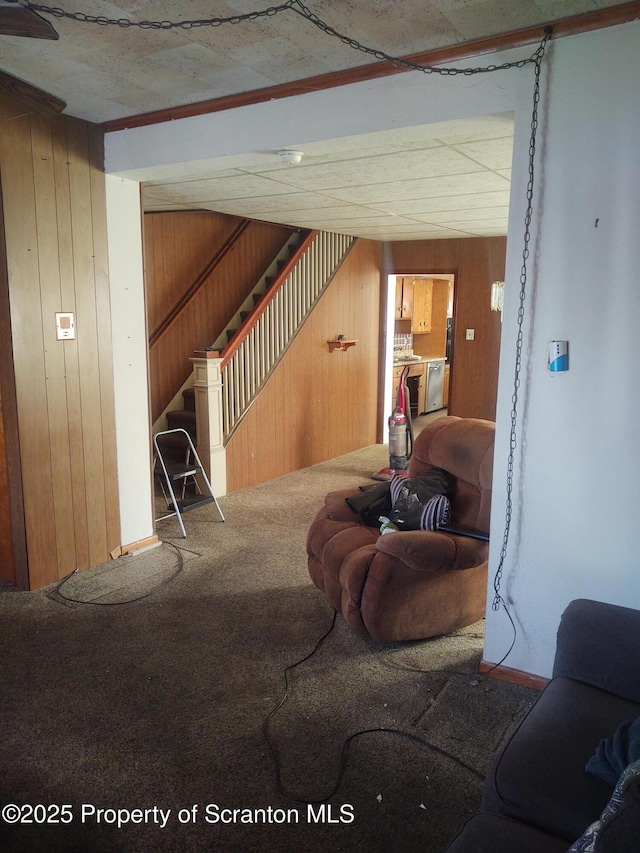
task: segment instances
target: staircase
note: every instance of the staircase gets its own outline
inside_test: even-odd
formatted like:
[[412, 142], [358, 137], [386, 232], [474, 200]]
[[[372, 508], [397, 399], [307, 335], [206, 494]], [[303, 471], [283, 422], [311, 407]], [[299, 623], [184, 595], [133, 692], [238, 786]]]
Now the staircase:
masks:
[[[220, 352], [222, 375], [222, 426], [225, 444], [237, 427], [355, 242], [354, 237], [324, 232], [295, 233], [232, 318], [223, 332], [208, 349]], [[165, 413], [168, 429], [184, 428], [196, 443], [195, 427], [196, 421], [195, 400], [192, 375], [176, 395]]]
[[260, 307], [273, 286], [282, 280], [283, 273], [295, 260], [300, 253], [300, 249], [309, 238], [312, 232], [308, 231], [296, 232], [290, 237], [257, 284], [228, 323], [225, 329], [214, 342], [210, 349], [224, 352], [231, 344], [250, 318]]
[[[276, 281], [278, 277], [295, 256], [302, 242], [309, 235], [309, 231], [296, 232], [292, 234], [236, 312], [231, 318], [225, 328], [209, 348], [211, 350], [224, 350], [231, 342]], [[154, 433], [164, 428], [163, 420], [166, 416], [166, 428], [170, 430], [181, 428], [186, 430], [194, 442], [196, 441], [195, 410], [195, 397], [192, 385], [193, 379], [191, 374], [154, 425]]]
[[222, 390], [223, 402], [222, 421], [225, 445], [239, 424], [330, 282], [357, 239], [347, 235], [324, 232], [312, 232], [303, 240], [295, 263], [285, 265], [278, 280], [263, 297], [252, 314], [244, 323], [239, 333], [222, 352]]

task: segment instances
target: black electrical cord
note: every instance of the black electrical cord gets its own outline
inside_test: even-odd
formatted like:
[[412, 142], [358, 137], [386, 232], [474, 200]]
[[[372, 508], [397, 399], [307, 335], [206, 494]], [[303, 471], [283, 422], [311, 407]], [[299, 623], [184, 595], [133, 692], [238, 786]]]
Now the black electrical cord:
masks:
[[178, 564], [177, 568], [173, 574], [148, 592], [136, 597], [122, 601], [112, 602], [91, 601], [72, 598], [64, 595], [60, 591], [70, 578], [78, 572], [77, 568], [62, 579], [54, 589], [52, 596], [56, 596], [69, 603], [98, 606], [104, 607], [125, 605], [143, 600], [157, 593], [158, 591], [172, 583], [182, 571], [184, 566], [184, 561], [179, 549], [172, 543], [162, 540], [162, 543], [168, 545], [174, 549], [178, 556]]
[[416, 734], [402, 729], [379, 727], [363, 729], [353, 733], [346, 738], [341, 746], [339, 769], [335, 782], [329, 792], [321, 797], [311, 799], [297, 796], [287, 791], [282, 782], [280, 761], [277, 750], [270, 736], [269, 728], [274, 717], [289, 698], [290, 692], [289, 672], [310, 659], [334, 630], [337, 618], [337, 611], [334, 612], [330, 627], [317, 642], [311, 652], [296, 662], [286, 667], [284, 671], [285, 689], [283, 695], [278, 703], [266, 716], [263, 728], [265, 741], [269, 748], [274, 762], [276, 775], [276, 789], [281, 796], [294, 802], [307, 805], [322, 803], [331, 799], [339, 789], [345, 772], [348, 749], [351, 742], [364, 735], [385, 733], [401, 737], [420, 744], [436, 754], [448, 759], [472, 774], [482, 782], [486, 777], [476, 769], [452, 754]]
[[[405, 651], [422, 646], [427, 640], [420, 640], [406, 645], [401, 648], [392, 650], [387, 653], [386, 660], [388, 665], [401, 670], [427, 674], [441, 674], [472, 677], [474, 673], [469, 673], [458, 670], [428, 669], [424, 669], [417, 667], [405, 666], [390, 662], [390, 656]], [[505, 612], [511, 622], [514, 635], [510, 647], [501, 660], [482, 672], [476, 673], [480, 676], [484, 676], [489, 675], [503, 663], [510, 653], [516, 641], [517, 635], [517, 630], [507, 606], [504, 606]], [[475, 634], [477, 635], [467, 635], [482, 639], [483, 635]], [[453, 634], [448, 634], [443, 636], [452, 637], [457, 635]]]

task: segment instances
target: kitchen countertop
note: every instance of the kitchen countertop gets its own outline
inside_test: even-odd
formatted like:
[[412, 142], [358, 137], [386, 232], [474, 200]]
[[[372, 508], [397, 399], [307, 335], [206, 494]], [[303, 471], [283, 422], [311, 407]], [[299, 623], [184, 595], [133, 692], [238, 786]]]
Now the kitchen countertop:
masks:
[[439, 357], [427, 357], [419, 356], [417, 357], [406, 357], [397, 359], [393, 358], [393, 365], [395, 366], [421, 363], [436, 362], [445, 362], [446, 360], [445, 356]]

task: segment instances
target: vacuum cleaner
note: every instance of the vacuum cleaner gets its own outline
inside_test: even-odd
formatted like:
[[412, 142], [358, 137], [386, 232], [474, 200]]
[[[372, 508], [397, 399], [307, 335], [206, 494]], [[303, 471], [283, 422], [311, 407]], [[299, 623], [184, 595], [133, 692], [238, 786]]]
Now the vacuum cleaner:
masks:
[[394, 471], [407, 469], [413, 451], [414, 437], [411, 416], [410, 396], [407, 381], [410, 366], [406, 366], [402, 372], [399, 383], [395, 406], [388, 420], [389, 432], [389, 466], [380, 470], [377, 474], [372, 475], [374, 479], [383, 480], [391, 479]]

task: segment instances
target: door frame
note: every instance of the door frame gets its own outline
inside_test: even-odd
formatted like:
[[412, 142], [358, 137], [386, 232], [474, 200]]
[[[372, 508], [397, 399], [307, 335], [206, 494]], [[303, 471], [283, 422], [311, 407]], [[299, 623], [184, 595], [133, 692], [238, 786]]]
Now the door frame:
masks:
[[386, 443], [388, 439], [388, 417], [390, 413], [385, 411], [392, 386], [393, 362], [393, 339], [395, 320], [395, 279], [399, 276], [427, 276], [436, 278], [440, 276], [453, 276], [453, 305], [450, 361], [449, 398], [451, 398], [451, 390], [453, 379], [454, 350], [456, 313], [458, 296], [458, 269], [454, 268], [410, 267], [401, 267], [384, 270], [381, 277], [380, 322], [379, 348], [380, 354], [378, 392], [378, 417], [376, 439], [378, 443]]

